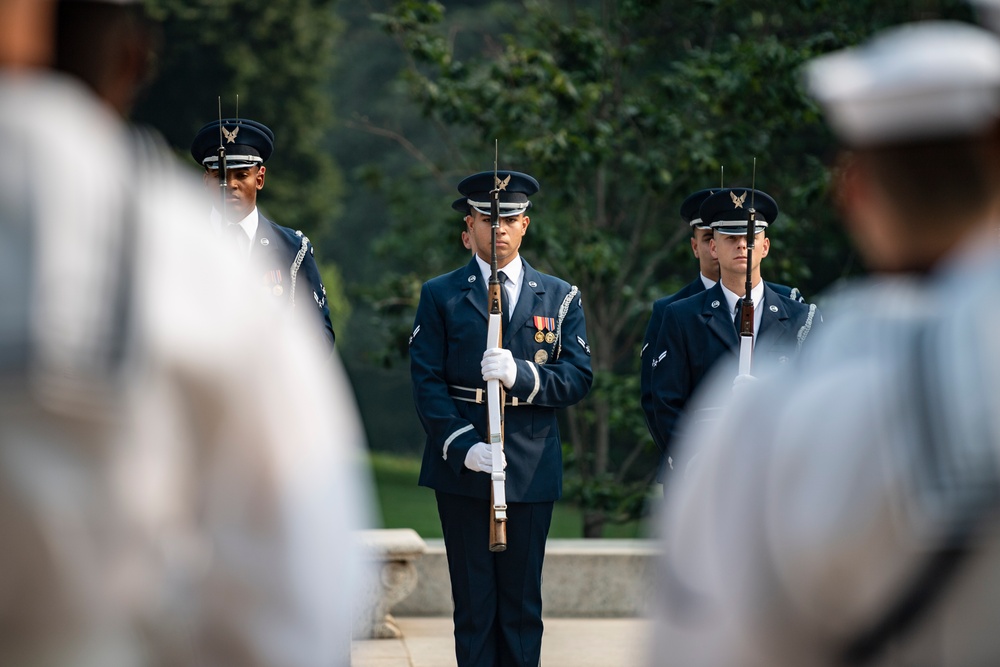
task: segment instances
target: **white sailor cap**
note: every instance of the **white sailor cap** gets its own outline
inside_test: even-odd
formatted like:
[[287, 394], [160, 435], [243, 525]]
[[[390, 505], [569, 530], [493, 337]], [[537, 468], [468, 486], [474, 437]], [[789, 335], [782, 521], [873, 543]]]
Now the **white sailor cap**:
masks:
[[904, 25], [882, 32], [865, 45], [840, 51], [817, 58], [806, 65], [806, 82], [810, 92], [823, 108], [833, 130], [847, 145], [864, 146], [940, 137], [971, 135], [985, 129], [1000, 117], [1000, 39], [985, 29], [958, 22], [929, 21]]

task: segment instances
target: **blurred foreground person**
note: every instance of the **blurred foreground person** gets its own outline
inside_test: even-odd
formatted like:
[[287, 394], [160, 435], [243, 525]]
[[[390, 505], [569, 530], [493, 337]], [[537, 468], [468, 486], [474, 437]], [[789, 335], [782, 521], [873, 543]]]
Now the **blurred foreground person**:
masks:
[[227, 260], [190, 241], [206, 207], [196, 183], [187, 183], [158, 141], [122, 124], [116, 107], [76, 80], [45, 69], [53, 59], [53, 5], [39, 0], [0, 0], [0, 234], [0, 279], [5, 291], [0, 303], [0, 650], [0, 665], [58, 666], [215, 665], [347, 665], [350, 647], [350, 605], [360, 568], [349, 537], [364, 511], [355, 457], [362, 435], [347, 382], [341, 373], [317, 374], [325, 353], [296, 317], [274, 324]]
[[847, 664], [968, 666], [1000, 664], [995, 622], [1000, 608], [1000, 422], [996, 403], [1000, 395], [999, 312], [990, 306], [1000, 286], [996, 225], [1000, 163], [1000, 44], [992, 34], [969, 25], [935, 22], [902, 27], [883, 34], [864, 47], [832, 54], [810, 63], [807, 83], [845, 147], [838, 187], [845, 223], [875, 275], [832, 300], [828, 324], [794, 365], [733, 394], [730, 377], [716, 378], [713, 390], [729, 397], [718, 421], [699, 423], [681, 445], [698, 456], [683, 481], [671, 488], [666, 502], [653, 665], [786, 665], [794, 667]]

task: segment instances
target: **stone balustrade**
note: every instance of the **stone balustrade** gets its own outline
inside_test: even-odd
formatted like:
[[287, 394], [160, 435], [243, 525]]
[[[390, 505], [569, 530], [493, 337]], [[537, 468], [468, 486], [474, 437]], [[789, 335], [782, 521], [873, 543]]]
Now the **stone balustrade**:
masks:
[[[626, 618], [643, 616], [653, 593], [653, 571], [657, 551], [655, 541], [646, 539], [548, 539], [542, 577], [543, 612], [545, 616], [557, 618]], [[454, 609], [443, 541], [428, 539], [426, 552], [415, 565], [418, 575], [416, 589], [404, 600], [395, 605], [394, 610], [398, 616], [451, 616]]]
[[391, 613], [395, 605], [406, 599], [417, 587], [418, 579], [417, 560], [426, 552], [426, 543], [413, 529], [379, 529], [360, 532], [360, 541], [373, 565], [373, 576], [365, 599], [364, 608], [359, 610], [355, 617], [354, 637], [358, 639], [398, 639], [402, 634]]
[[[545, 616], [556, 618], [621, 618], [640, 617], [645, 614], [652, 594], [653, 568], [655, 564], [656, 546], [652, 540], [636, 539], [549, 539], [543, 571], [543, 607]], [[374, 574], [364, 607], [356, 617], [354, 636], [358, 639], [397, 639], [402, 636], [393, 616], [451, 616], [453, 608], [446, 556], [442, 540], [424, 540], [411, 528], [362, 531], [361, 540], [373, 564]]]

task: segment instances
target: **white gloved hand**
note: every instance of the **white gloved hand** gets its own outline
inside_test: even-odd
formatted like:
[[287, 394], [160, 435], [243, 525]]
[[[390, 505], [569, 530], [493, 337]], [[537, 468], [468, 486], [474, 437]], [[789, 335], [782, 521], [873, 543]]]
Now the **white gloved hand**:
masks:
[[[483, 442], [479, 442], [471, 447], [466, 456], [464, 463], [467, 468], [473, 471], [480, 472], [492, 473], [493, 470], [492, 461], [493, 454], [492, 445]], [[507, 465], [505, 453], [501, 452], [501, 457], [504, 470]]]
[[496, 378], [509, 390], [516, 381], [517, 373], [517, 367], [510, 351], [503, 348], [489, 348], [484, 353], [481, 364], [482, 375], [485, 382]]
[[476, 472], [481, 472], [492, 473], [492, 445], [483, 442], [479, 442], [472, 446], [467, 453], [464, 463], [467, 468]]
[[758, 379], [757, 377], [749, 374], [740, 374], [735, 377], [733, 384], [733, 393], [744, 391], [751, 387]]

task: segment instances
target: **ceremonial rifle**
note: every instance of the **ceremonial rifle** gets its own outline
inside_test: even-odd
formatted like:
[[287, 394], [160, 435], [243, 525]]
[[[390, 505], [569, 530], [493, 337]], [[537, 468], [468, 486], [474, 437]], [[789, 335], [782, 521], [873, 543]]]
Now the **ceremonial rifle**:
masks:
[[[506, 551], [506, 517], [505, 472], [503, 465], [503, 418], [504, 390], [498, 378], [487, 381], [487, 398], [489, 439], [492, 449], [491, 497], [489, 539], [489, 551], [494, 552]], [[491, 226], [491, 243], [489, 293], [489, 316], [487, 348], [502, 346], [502, 324], [501, 289], [505, 289], [499, 281], [496, 242], [497, 233], [499, 229], [499, 196], [510, 181], [510, 174], [502, 183], [497, 175], [497, 156], [498, 148], [495, 144], [494, 177], [494, 188], [491, 192], [490, 222]]]
[[224, 229], [228, 221], [226, 215], [226, 198], [228, 185], [226, 171], [227, 171], [226, 150], [224, 145], [223, 132], [223, 126], [221, 110], [221, 95], [218, 99], [219, 127], [219, 146], [217, 150], [218, 158], [217, 162], [219, 183], [221, 198], [221, 205], [220, 212], [222, 215], [222, 219], [221, 223]]
[[751, 196], [751, 205], [748, 212], [747, 229], [746, 233], [747, 259], [745, 292], [740, 315], [740, 338], [739, 375], [749, 375], [751, 372], [754, 330], [754, 305], [752, 297], [752, 261], [755, 237], [756, 215], [754, 206], [755, 194], [755, 174], [756, 160], [754, 157]]

